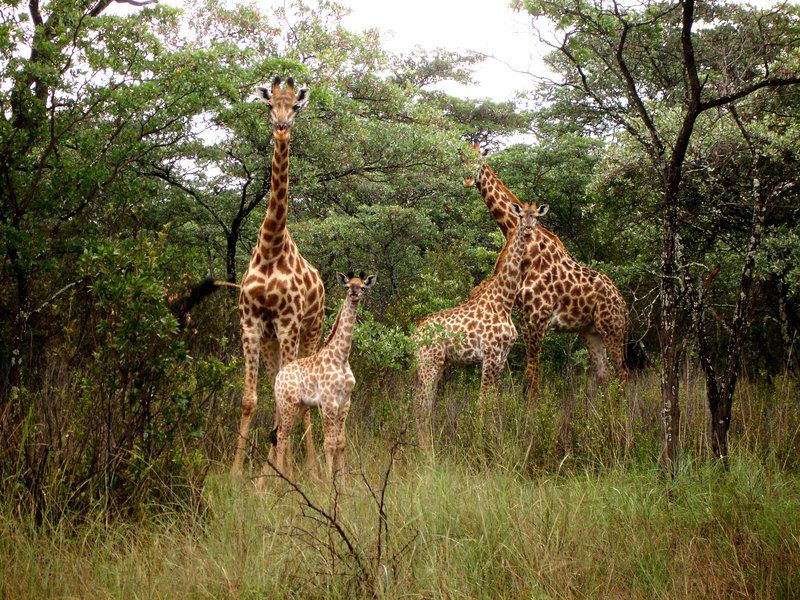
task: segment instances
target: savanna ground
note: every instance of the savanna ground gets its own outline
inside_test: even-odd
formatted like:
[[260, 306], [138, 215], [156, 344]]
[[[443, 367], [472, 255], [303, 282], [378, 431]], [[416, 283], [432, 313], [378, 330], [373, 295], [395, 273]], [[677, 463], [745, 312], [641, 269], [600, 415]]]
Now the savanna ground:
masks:
[[[666, 480], [656, 465], [659, 442], [659, 384], [656, 374], [637, 374], [624, 391], [613, 385], [600, 393], [581, 373], [551, 378], [536, 407], [523, 402], [519, 388], [507, 377], [494, 427], [484, 428], [473, 416], [476, 373], [451, 373], [440, 393], [436, 415], [439, 433], [434, 452], [426, 455], [414, 446], [413, 428], [404, 431], [410, 412], [406, 377], [398, 377], [358, 389], [350, 421], [347, 471], [332, 484], [302, 472], [303, 458], [296, 454], [297, 490], [271, 472], [263, 492], [228, 475], [230, 436], [221, 425], [208, 453], [217, 457], [195, 484], [126, 518], [115, 518], [111, 507], [98, 506], [78, 517], [53, 514], [38, 521], [20, 504], [5, 503], [0, 514], [0, 577], [3, 597], [154, 597], [486, 597], [794, 597], [800, 585], [800, 421], [796, 383], [788, 378], [740, 386], [732, 435], [732, 454], [729, 472], [707, 459], [706, 437], [707, 419], [701, 379], [691, 374], [683, 380], [683, 459], [676, 480]], [[259, 410], [262, 425], [254, 431], [251, 472], [254, 476], [265, 455], [270, 407], [266, 399]], [[229, 415], [220, 416], [220, 423], [237, 417], [234, 402]]]

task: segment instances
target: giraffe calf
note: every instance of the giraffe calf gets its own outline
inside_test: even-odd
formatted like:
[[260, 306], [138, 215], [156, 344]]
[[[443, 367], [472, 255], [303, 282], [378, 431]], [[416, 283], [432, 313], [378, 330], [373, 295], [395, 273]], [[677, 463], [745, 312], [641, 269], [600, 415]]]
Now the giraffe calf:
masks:
[[347, 288], [347, 295], [335, 321], [329, 336], [319, 351], [313, 355], [293, 361], [281, 368], [275, 380], [276, 424], [272, 438], [275, 445], [276, 466], [286, 476], [291, 477], [291, 433], [298, 420], [306, 414], [309, 409], [316, 406], [321, 409], [324, 429], [324, 447], [328, 477], [344, 467], [345, 424], [351, 401], [351, 393], [356, 381], [349, 363], [357, 307], [365, 291], [374, 285], [377, 278], [373, 275], [366, 277], [363, 272], [358, 276], [337, 273], [338, 281]]

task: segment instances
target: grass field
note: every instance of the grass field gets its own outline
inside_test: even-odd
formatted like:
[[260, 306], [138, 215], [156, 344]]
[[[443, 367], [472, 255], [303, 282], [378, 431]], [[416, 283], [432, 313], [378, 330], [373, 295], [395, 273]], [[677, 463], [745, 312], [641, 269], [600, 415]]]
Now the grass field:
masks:
[[354, 412], [348, 448], [348, 469], [333, 485], [312, 475], [300, 475], [297, 484], [307, 500], [273, 475], [267, 478], [264, 492], [228, 474], [226, 461], [212, 462], [206, 478], [175, 494], [175, 501], [147, 508], [121, 519], [102, 507], [88, 514], [49, 519], [38, 525], [23, 505], [7, 502], [0, 506], [0, 586], [3, 598], [241, 598], [287, 597], [486, 598], [610, 597], [659, 598], [736, 597], [793, 598], [800, 589], [800, 478], [791, 454], [797, 442], [797, 400], [780, 396], [780, 389], [743, 385], [733, 441], [734, 453], [727, 473], [703, 454], [703, 411], [696, 407], [700, 387], [685, 384], [685, 453], [678, 478], [666, 481], [657, 469], [657, 397], [652, 379], [598, 396], [579, 393], [573, 406], [564, 405], [563, 390], [547, 390], [536, 408], [508, 399], [500, 403], [498, 431], [484, 431], [468, 414], [470, 398], [458, 380], [446, 384], [437, 416], [441, 431], [434, 454], [424, 454], [410, 443], [398, 446], [386, 480], [391, 450], [402, 429], [379, 402]]
[[[392, 598], [447, 597], [749, 597], [790, 598], [800, 589], [800, 478], [768, 470], [746, 456], [736, 456], [727, 475], [708, 465], [689, 466], [676, 482], [665, 483], [654, 469], [612, 469], [605, 473], [529, 478], [496, 469], [475, 468], [456, 459], [403, 457], [390, 477], [386, 500], [389, 540], [377, 562], [378, 510], [358, 472], [346, 474], [338, 483], [337, 518], [363, 564], [361, 571], [343, 541], [310, 509], [301, 510], [298, 495], [272, 482], [261, 495], [231, 479], [221, 467], [209, 476], [199, 504], [134, 522], [106, 522], [100, 515], [81, 523], [67, 522], [38, 528], [6, 506], [0, 518], [0, 575], [4, 598], [82, 597], [105, 598], [299, 597], [371, 595]], [[335, 497], [329, 484], [311, 480], [301, 483], [314, 503], [333, 514]], [[367, 478], [379, 487], [383, 465], [378, 459], [362, 465]]]

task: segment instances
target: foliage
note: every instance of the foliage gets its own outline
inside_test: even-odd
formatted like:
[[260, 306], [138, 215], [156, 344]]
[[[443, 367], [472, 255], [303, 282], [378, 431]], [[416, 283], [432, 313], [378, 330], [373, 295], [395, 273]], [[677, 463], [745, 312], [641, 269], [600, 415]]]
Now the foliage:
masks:
[[[614, 49], [590, 43], [593, 34], [615, 35], [611, 5], [573, 0], [520, 2], [533, 16], [547, 16], [570, 35], [563, 42], [610, 105], [600, 111], [561, 54], [548, 59], [563, 81], [536, 88], [537, 111], [522, 110], [516, 103], [450, 97], [441, 91], [444, 80], [467, 81], [478, 56], [433, 49], [399, 57], [386, 52], [376, 31], [352, 32], [342, 25], [346, 8], [333, 2], [257, 5], [205, 0], [180, 10], [155, 3], [111, 15], [110, 2], [63, 1], [5, 4], [0, 13], [0, 181], [0, 472], [6, 493], [41, 521], [65, 511], [91, 512], [101, 505], [135, 513], [151, 501], [186, 501], [199, 487], [210, 459], [225, 459], [238, 416], [241, 376], [235, 293], [227, 289], [194, 310], [189, 327], [179, 330], [170, 308], [189, 286], [205, 275], [237, 281], [247, 263], [269, 192], [272, 130], [265, 106], [251, 101], [253, 88], [280, 73], [310, 87], [310, 102], [292, 129], [289, 226], [304, 256], [319, 269], [326, 284], [330, 320], [339, 304], [334, 272], [366, 270], [380, 277], [356, 328], [352, 361], [359, 384], [352, 414], [384, 433], [410, 412], [411, 335], [422, 316], [459, 304], [490, 272], [504, 241], [477, 192], [462, 186], [467, 139], [496, 151], [487, 160], [519, 199], [552, 205], [546, 222], [578, 260], [612, 276], [633, 309], [633, 338], [656, 356], [662, 238], [662, 172], [624, 90], [625, 82], [605, 67]], [[757, 150], [755, 159], [728, 110], [709, 110], [699, 116], [687, 152], [677, 213], [684, 289], [696, 288], [718, 265], [720, 269], [706, 299], [715, 361], [730, 338], [725, 322], [736, 302], [740, 269], [750, 233], [754, 166], [769, 200], [764, 237], [756, 262], [751, 329], [743, 342], [745, 374], [789, 398], [795, 390], [800, 309], [798, 167], [800, 94], [796, 87], [758, 93], [734, 105]], [[470, 368], [449, 376], [442, 438], [447, 456], [467, 452], [479, 464], [513, 466], [525, 457], [525, 476], [591, 470], [649, 461], [657, 454], [656, 385], [637, 391], [651, 403], [638, 415], [616, 389], [598, 401], [574, 378], [588, 371], [588, 357], [574, 336], [548, 336], [543, 367], [553, 385], [535, 410], [519, 401], [515, 386], [505, 395], [501, 450], [488, 452], [470, 418], [478, 373]], [[798, 12], [792, 5], [769, 11], [714, 2], [697, 7], [704, 24], [695, 31], [705, 102], [764, 76], [760, 65], [778, 64], [776, 77], [796, 72]], [[686, 88], [678, 70], [679, 28], [675, 3], [646, 3], [625, 13], [633, 25], [625, 52], [657, 131], [665, 141], [678, 132]], [[743, 400], [762, 420], [739, 439], [754, 453], [796, 470], [793, 404], [762, 402], [761, 392]], [[269, 385], [263, 377], [257, 421], [269, 422]], [[694, 421], [686, 446], [701, 452], [704, 421]], [[511, 135], [533, 131], [538, 142], [503, 147]], [[523, 359], [520, 345], [510, 356], [511, 380], [518, 376]], [[782, 416], [781, 435], [768, 436], [774, 415]], [[593, 30], [575, 16], [578, 10], [597, 18]]]

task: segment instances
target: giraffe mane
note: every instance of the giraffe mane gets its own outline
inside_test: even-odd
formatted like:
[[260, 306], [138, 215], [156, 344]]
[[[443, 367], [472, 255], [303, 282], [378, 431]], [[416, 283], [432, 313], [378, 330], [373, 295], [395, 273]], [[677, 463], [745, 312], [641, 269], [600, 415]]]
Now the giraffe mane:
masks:
[[341, 314], [342, 314], [342, 310], [340, 309], [335, 320], [330, 332], [324, 343], [322, 344], [322, 348], [326, 348], [333, 338], [338, 328]]
[[468, 296], [468, 300], [476, 296], [490, 284], [494, 280], [498, 273], [500, 267], [503, 262], [505, 257], [508, 253], [508, 249], [513, 241], [516, 228], [509, 237], [499, 254], [494, 267], [492, 275], [485, 279], [476, 286], [472, 290]]

